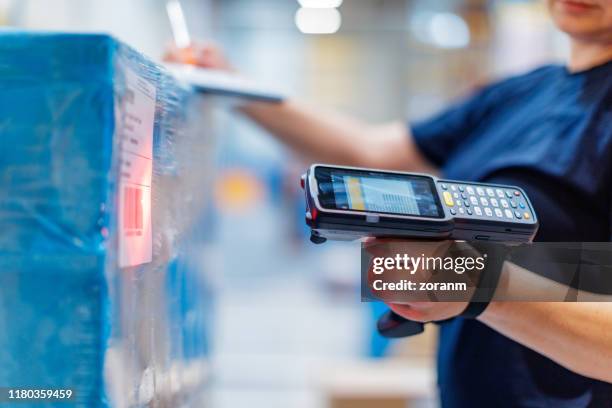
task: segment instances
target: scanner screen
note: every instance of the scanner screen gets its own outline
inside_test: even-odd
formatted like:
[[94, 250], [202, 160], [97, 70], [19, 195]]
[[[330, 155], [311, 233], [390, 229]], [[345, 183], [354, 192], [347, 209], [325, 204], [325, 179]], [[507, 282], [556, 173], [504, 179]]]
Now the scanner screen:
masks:
[[318, 176], [319, 186], [326, 190], [333, 190], [333, 208], [360, 211], [438, 218], [442, 217], [442, 211], [432, 179], [426, 176], [414, 175], [409, 175], [348, 169], [330, 169], [320, 173], [326, 173], [323, 181]]

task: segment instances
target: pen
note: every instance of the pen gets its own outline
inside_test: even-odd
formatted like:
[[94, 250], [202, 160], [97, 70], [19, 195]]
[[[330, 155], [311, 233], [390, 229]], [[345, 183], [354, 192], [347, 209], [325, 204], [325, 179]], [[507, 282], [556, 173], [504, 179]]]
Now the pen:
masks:
[[182, 60], [189, 65], [196, 65], [196, 59], [191, 45], [192, 43], [182, 6], [179, 0], [168, 0], [166, 3], [166, 10], [169, 20], [174, 40], [176, 46], [182, 54]]

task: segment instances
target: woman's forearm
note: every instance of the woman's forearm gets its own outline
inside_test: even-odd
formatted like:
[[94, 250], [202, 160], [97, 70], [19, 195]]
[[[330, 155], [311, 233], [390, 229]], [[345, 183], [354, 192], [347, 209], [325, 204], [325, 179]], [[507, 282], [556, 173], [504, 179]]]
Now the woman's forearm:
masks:
[[288, 101], [279, 104], [253, 103], [240, 108], [247, 116], [303, 155], [314, 161], [357, 166], [430, 172], [436, 172], [435, 168], [426, 160], [414, 143], [405, 124], [398, 122], [377, 127], [342, 115], [321, 111], [295, 102]]
[[[598, 302], [561, 302], [562, 296], [558, 302], [493, 301], [478, 319], [502, 334], [550, 358], [566, 368], [583, 375], [612, 383], [612, 302], [602, 302], [600, 297]], [[557, 284], [512, 264], [508, 264], [504, 271], [504, 275], [515, 274], [514, 279], [528, 278], [536, 286], [553, 285], [551, 294], [556, 293], [561, 294], [560, 288], [553, 288]], [[522, 285], [508, 285], [507, 279], [502, 290], [519, 291]], [[509, 299], [512, 293], [500, 294], [496, 293], [496, 297]]]

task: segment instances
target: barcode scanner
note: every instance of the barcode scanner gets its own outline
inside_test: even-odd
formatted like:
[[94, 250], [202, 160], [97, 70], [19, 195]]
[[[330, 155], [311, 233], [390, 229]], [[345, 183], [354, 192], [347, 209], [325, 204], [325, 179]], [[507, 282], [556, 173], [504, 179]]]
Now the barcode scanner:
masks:
[[393, 237], [397, 238], [511, 242], [516, 243], [531, 242], [538, 228], [538, 220], [529, 199], [523, 190], [515, 186], [443, 180], [430, 175], [315, 164], [302, 177], [301, 183], [305, 191], [306, 205], [306, 222], [311, 229], [311, 240], [315, 243], [324, 243], [327, 239], [338, 240], [354, 240], [366, 237]]
[[[311, 242], [321, 244], [329, 240], [355, 240], [367, 237], [418, 239], [463, 240], [475, 242], [499, 242], [516, 244], [531, 242], [538, 229], [538, 220], [526, 193], [520, 188], [515, 186], [447, 180], [424, 174], [330, 165], [313, 164], [301, 179], [301, 185], [305, 192], [306, 206], [306, 222], [311, 230]], [[382, 316], [378, 324], [379, 332], [388, 337], [401, 337], [423, 332], [423, 324], [407, 320], [390, 311]]]

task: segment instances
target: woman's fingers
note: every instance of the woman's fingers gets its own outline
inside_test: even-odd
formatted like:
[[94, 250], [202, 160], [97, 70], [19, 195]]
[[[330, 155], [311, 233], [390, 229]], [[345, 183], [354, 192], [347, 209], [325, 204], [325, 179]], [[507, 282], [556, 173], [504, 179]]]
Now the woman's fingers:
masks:
[[184, 48], [179, 48], [174, 45], [167, 46], [163, 57], [164, 61], [178, 63], [193, 65], [206, 68], [231, 71], [233, 70], [229, 62], [226, 58], [221, 48], [213, 43], [196, 43]]

